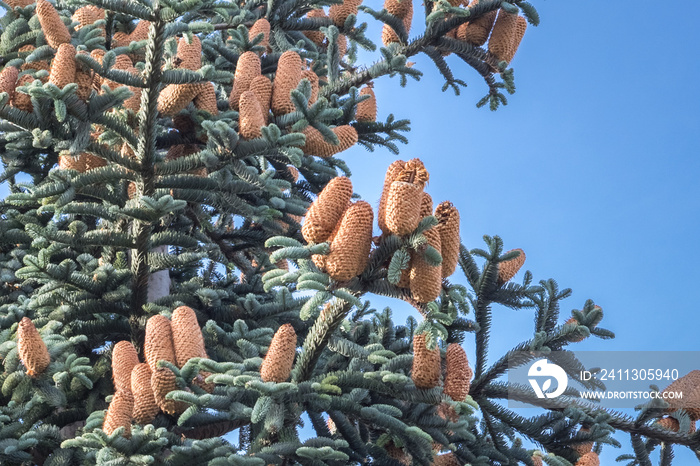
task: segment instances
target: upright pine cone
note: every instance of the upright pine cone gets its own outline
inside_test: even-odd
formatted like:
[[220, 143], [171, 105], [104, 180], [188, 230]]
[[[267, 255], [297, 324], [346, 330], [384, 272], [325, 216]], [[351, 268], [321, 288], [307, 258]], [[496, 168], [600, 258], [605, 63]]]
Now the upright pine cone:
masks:
[[[441, 265], [435, 266], [428, 264], [421, 253], [417, 253], [412, 258], [410, 272], [410, 288], [413, 298], [419, 302], [425, 303], [436, 300], [442, 289], [442, 269]], [[436, 249], [438, 253], [441, 253], [440, 232], [435, 228], [431, 228], [423, 233], [427, 240], [427, 244]]]
[[358, 142], [358, 135], [354, 127], [347, 125], [343, 125], [332, 128], [332, 132], [336, 135], [339, 141], [338, 146], [326, 141], [322, 134], [318, 130], [311, 126], [309, 126], [302, 131], [306, 137], [306, 142], [301, 148], [305, 154], [318, 156], [322, 158], [326, 158], [331, 157], [350, 148]]
[[291, 324], [283, 324], [277, 331], [273, 337], [260, 370], [262, 381], [269, 382], [281, 383], [287, 381], [290, 375], [296, 352], [297, 335]]
[[88, 25], [94, 24], [96, 21], [105, 19], [105, 10], [102, 9], [94, 5], [87, 5], [76, 10], [72, 16], [72, 20], [79, 23], [75, 29], [78, 30]]
[[158, 112], [164, 116], [173, 116], [181, 111], [195, 99], [208, 83], [197, 83], [193, 84], [169, 84], [163, 89], [158, 98]]
[[317, 198], [308, 209], [305, 220], [302, 226], [302, 234], [305, 240], [310, 243], [320, 243], [326, 241], [333, 231], [343, 216], [345, 211], [349, 206], [353, 191], [352, 184], [349, 178], [345, 177], [335, 177], [326, 185]]
[[6, 3], [13, 9], [17, 7], [24, 8], [28, 6], [33, 4], [35, 2], [32, 0], [7, 0]]
[[501, 9], [498, 14], [488, 45], [489, 52], [499, 60], [509, 62], [511, 61], [521, 41], [527, 27], [527, 21], [523, 18], [516, 14], [509, 13]]
[[423, 192], [421, 203], [420, 217], [422, 218], [433, 215], [433, 200], [429, 193]]
[[252, 25], [248, 32], [249, 40], [252, 40], [262, 33], [264, 37], [258, 45], [269, 49], [269, 39], [271, 27], [269, 21], [264, 18], [260, 18]]
[[71, 39], [71, 35], [54, 6], [46, 0], [37, 0], [36, 13], [47, 43], [54, 49], [58, 49], [61, 44], [70, 43]]
[[137, 351], [131, 342], [127, 341], [121, 341], [115, 344], [112, 353], [112, 370], [115, 392], [124, 391], [131, 391], [131, 374], [134, 367], [140, 362]]
[[311, 95], [308, 102], [309, 106], [316, 102], [318, 97], [319, 87], [319, 77], [314, 71], [310, 70], [303, 70], [302, 73], [302, 79], [306, 79], [310, 82], [311, 86]]
[[252, 139], [259, 138], [263, 135], [261, 129], [265, 124], [265, 118], [258, 99], [252, 91], [247, 91], [241, 94], [239, 105], [239, 134], [244, 139]]
[[598, 454], [594, 452], [589, 452], [579, 458], [575, 465], [576, 466], [600, 466], [600, 460]]
[[343, 0], [343, 3], [339, 4], [333, 4], [329, 9], [329, 16], [337, 27], [341, 28], [343, 27], [348, 16], [353, 15], [357, 15], [358, 9], [362, 2], [362, 0]]
[[[476, 46], [483, 46], [488, 39], [497, 16], [498, 12], [494, 10], [483, 15], [475, 20], [460, 25], [457, 32], [457, 39], [464, 41]], [[477, 5], [480, 0], [473, 0], [468, 6], [473, 7]]]
[[356, 110], [356, 120], [362, 122], [372, 122], [376, 121], [377, 115], [377, 108], [376, 97], [372, 87], [366, 86], [361, 89], [360, 94], [361, 96], [368, 95], [371, 97], [359, 103]]
[[[410, 32], [413, 14], [413, 6], [412, 1], [405, 0], [407, 10], [404, 16], [395, 15], [402, 20], [406, 33], [410, 35]], [[389, 26], [385, 24], [382, 30], [382, 40], [383, 44], [387, 46], [392, 43], [396, 42], [400, 42], [399, 38], [396, 32]]]
[[404, 168], [405, 164], [404, 160], [397, 160], [390, 165], [387, 170], [381, 195], [378, 210], [378, 224], [383, 233], [390, 233], [386, 225], [386, 203], [391, 185], [398, 175]]
[[516, 27], [515, 36], [511, 47], [509, 51], [510, 52], [505, 58], [508, 63], [510, 63], [518, 49], [526, 31], [527, 27], [527, 19], [519, 15], [516, 21]]
[[76, 50], [70, 43], [64, 43], [59, 46], [56, 55], [52, 61], [49, 82], [62, 89], [67, 85], [75, 82], [76, 64], [75, 60]]
[[6, 92], [11, 101], [13, 97], [17, 83], [19, 71], [16, 67], [11, 66], [7, 66], [0, 73], [0, 92]]
[[387, 11], [389, 13], [399, 18], [404, 18], [412, 8], [412, 0], [385, 0], [383, 6]]
[[290, 94], [292, 90], [297, 88], [301, 80], [302, 60], [298, 53], [288, 50], [279, 58], [278, 64], [273, 84], [272, 104], [271, 109], [275, 115], [283, 115], [295, 111], [295, 107], [291, 99]]
[[[75, 82], [78, 84], [78, 88], [76, 92], [77, 97], [83, 101], [86, 101], [91, 95], [94, 77], [93, 76], [93, 71], [82, 65], [76, 62]], [[138, 94], [140, 102], [140, 91]], [[83, 51], [83, 53], [87, 55], [87, 52]]]
[[[572, 445], [572, 449], [576, 451], [580, 456], [582, 456], [592, 451], [593, 445], [594, 447], [594, 442], [590, 441], [585, 442]], [[579, 433], [589, 433], [591, 429], [582, 427], [579, 429]]]
[[131, 422], [134, 405], [134, 399], [131, 391], [117, 391], [113, 396], [106, 414], [103, 425], [103, 430], [110, 436], [118, 427], [125, 427], [124, 435], [127, 439], [131, 437]]
[[[31, 98], [28, 94], [21, 91], [16, 90], [13, 96], [12, 95], [11, 105], [23, 111], [31, 113], [33, 110], [33, 106]], [[29, 74], [25, 74], [20, 77], [17, 83], [17, 87], [25, 86], [31, 84], [35, 79]]]
[[437, 228], [440, 234], [441, 241], [442, 269], [442, 275], [444, 279], [454, 274], [459, 258], [460, 244], [460, 234], [459, 225], [460, 219], [458, 210], [451, 202], [445, 201], [437, 206], [434, 214], [438, 221]]
[[154, 419], [158, 412], [159, 408], [155, 401], [153, 391], [151, 385], [151, 379], [152, 373], [147, 363], [141, 363], [134, 366], [131, 375], [131, 391], [134, 397], [133, 418], [136, 423], [141, 424], [148, 424]]
[[175, 374], [168, 368], [159, 368], [152, 372], [151, 379], [151, 387], [156, 404], [165, 412], [169, 414], [174, 415], [182, 413], [188, 406], [187, 404], [173, 400], [165, 399], [166, 395], [172, 391], [179, 390], [176, 380]]
[[194, 310], [187, 306], [180, 306], [173, 312], [171, 323], [176, 359], [178, 368], [182, 368], [187, 361], [192, 358], [208, 358], [205, 347], [203, 334], [197, 320], [196, 314]]
[[676, 380], [663, 390], [662, 394], [673, 392], [681, 392], [683, 397], [662, 398], [670, 404], [666, 412], [673, 412], [679, 409], [683, 409], [687, 411], [692, 421], [697, 421], [700, 417], [700, 370], [693, 370], [684, 376]]
[[249, 89], [256, 97], [260, 105], [261, 111], [263, 115], [264, 125], [266, 125], [268, 121], [270, 109], [272, 92], [272, 82], [265, 76], [261, 75], [256, 77], [251, 81]]
[[242, 54], [237, 61], [232, 90], [229, 99], [229, 104], [232, 109], [239, 110], [239, 103], [242, 93], [249, 90], [252, 82], [255, 78], [261, 75], [261, 64], [259, 56], [251, 50]]
[[218, 110], [217, 99], [214, 84], [210, 81], [205, 83], [200, 83], [200, 92], [195, 96], [193, 101], [196, 108], [201, 110], [206, 111], [212, 115], [218, 115]]
[[338, 55], [339, 59], [341, 59], [346, 55], [348, 48], [348, 44], [347, 37], [343, 34], [339, 34], [337, 37], [336, 43], [338, 47]]
[[513, 278], [524, 264], [526, 257], [524, 251], [518, 248], [507, 252], [517, 251], [521, 252], [519, 256], [509, 260], [498, 263], [498, 277], [497, 281], [499, 286], [505, 284]]
[[164, 360], [174, 364], [177, 362], [175, 353], [171, 323], [164, 315], [154, 315], [148, 319], [146, 326], [145, 342], [144, 347], [145, 359], [154, 375], [157, 368], [157, 361]]
[[364, 201], [358, 201], [348, 207], [341, 221], [339, 229], [330, 246], [330, 252], [326, 258], [325, 265], [327, 272], [335, 281], [346, 281], [360, 274], [367, 265], [371, 246], [373, 221], [373, 210], [371, 205]]
[[420, 334], [414, 336], [413, 342], [414, 354], [411, 376], [416, 387], [422, 389], [430, 389], [438, 385], [441, 367], [440, 349], [436, 346], [433, 350], [429, 350], [426, 345], [426, 334]]
[[433, 466], [462, 466], [462, 464], [453, 453], [449, 453], [442, 455], [437, 455], [434, 459]]
[[[317, 46], [321, 46], [324, 42], [325, 36], [322, 32], [315, 30], [309, 30], [307, 31], [303, 31], [303, 34]], [[323, 9], [315, 9], [308, 12], [306, 16], [309, 18], [323, 18], [327, 16]]]
[[[678, 420], [674, 418], [670, 417], [665, 417], [658, 420], [654, 425], [674, 432], [678, 432], [680, 428], [680, 424]], [[690, 423], [689, 433], [692, 434], [696, 432], [696, 426], [694, 421]]]
[[20, 359], [23, 363], [27, 370], [27, 374], [31, 377], [39, 376], [48, 366], [50, 362], [50, 356], [47, 347], [33, 323], [29, 318], [25, 317], [20, 321], [17, 329], [18, 339], [18, 351]]
[[179, 39], [176, 57], [176, 62], [177, 68], [183, 69], [187, 69], [195, 71], [199, 70], [201, 67], [202, 47], [200, 39], [196, 35], [192, 35], [192, 39], [189, 43], [185, 37]]
[[422, 162], [418, 159], [411, 159], [396, 176], [389, 189], [385, 209], [385, 220], [387, 229], [393, 234], [401, 236], [409, 234], [416, 229], [421, 219], [421, 207], [423, 196], [423, 189], [428, 180], [429, 176]]
[[448, 395], [455, 401], [464, 401], [469, 392], [471, 379], [473, 374], [468, 362], [467, 356], [462, 346], [456, 343], [453, 343], [448, 346], [446, 353], [446, 373], [444, 385], [444, 393]]

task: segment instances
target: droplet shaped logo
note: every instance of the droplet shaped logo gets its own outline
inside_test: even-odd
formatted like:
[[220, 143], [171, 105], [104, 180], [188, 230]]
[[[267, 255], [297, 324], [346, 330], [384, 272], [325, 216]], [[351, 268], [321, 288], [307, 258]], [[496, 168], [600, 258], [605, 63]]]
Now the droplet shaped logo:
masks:
[[[533, 388], [538, 398], [555, 398], [563, 394], [568, 385], [568, 378], [566, 372], [559, 366], [550, 362], [546, 359], [541, 359], [534, 362], [531, 366], [528, 371], [529, 382]], [[555, 391], [549, 392], [553, 380], [556, 380], [557, 384]], [[539, 381], [545, 378], [546, 377], [541, 386]]]

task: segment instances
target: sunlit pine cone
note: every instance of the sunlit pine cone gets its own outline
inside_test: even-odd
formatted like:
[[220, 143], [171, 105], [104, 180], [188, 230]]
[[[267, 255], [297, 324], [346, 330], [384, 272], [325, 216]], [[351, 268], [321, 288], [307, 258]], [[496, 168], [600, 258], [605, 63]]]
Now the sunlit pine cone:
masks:
[[144, 349], [145, 358], [152, 372], [155, 373], [157, 368], [157, 364], [159, 360], [164, 360], [174, 364], [177, 362], [175, 353], [171, 323], [164, 315], [154, 315], [148, 319], [146, 326]]
[[249, 89], [253, 80], [261, 75], [261, 64], [259, 56], [251, 51], [243, 53], [239, 58], [236, 66], [232, 90], [229, 99], [230, 109], [239, 110], [239, 103], [241, 94]]
[[[456, 38], [476, 46], [483, 46], [487, 41], [495, 23], [498, 11], [494, 10], [483, 15], [475, 20], [462, 24], [458, 29]], [[473, 7], [478, 4], [479, 0], [472, 0], [469, 6]]]
[[278, 64], [273, 83], [273, 92], [272, 96], [271, 107], [273, 114], [278, 116], [292, 112], [296, 110], [290, 95], [291, 91], [297, 88], [301, 80], [302, 62], [301, 58], [298, 53], [288, 50], [279, 58]]
[[[326, 271], [326, 260], [328, 255], [317, 254], [313, 254], [311, 257], [312, 261], [316, 266], [319, 270]], [[339, 231], [342, 222], [340, 220], [335, 226], [331, 233], [325, 241], [332, 245], [335, 238]], [[348, 203], [348, 207], [352, 204]]]
[[19, 71], [16, 67], [11, 66], [7, 66], [0, 73], [0, 92], [6, 92], [10, 100], [13, 98], [18, 79]]
[[509, 260], [498, 263], [498, 277], [497, 282], [499, 286], [503, 285], [512, 279], [517, 273], [523, 265], [526, 259], [524, 251], [518, 248], [507, 252], [517, 251], [521, 252], [519, 256]]
[[375, 122], [377, 117], [377, 108], [376, 97], [372, 87], [368, 85], [362, 88], [359, 93], [362, 97], [368, 94], [369, 98], [357, 104], [356, 115], [356, 120], [360, 122]]
[[112, 371], [114, 387], [116, 392], [123, 391], [131, 391], [131, 374], [134, 367], [140, 363], [137, 351], [130, 341], [121, 341], [115, 344], [112, 353]]
[[113, 34], [112, 43], [112, 47], [122, 47], [129, 46], [133, 42], [139, 42], [147, 39], [150, 26], [150, 22], [145, 20], [139, 20], [132, 32], [128, 34], [121, 32], [117, 32]]
[[378, 210], [378, 224], [383, 233], [390, 233], [386, 225], [386, 203], [391, 185], [398, 175], [404, 168], [405, 162], [401, 160], [397, 160], [388, 167], [385, 177], [382, 193], [380, 199]]
[[194, 310], [187, 306], [180, 306], [173, 311], [171, 324], [177, 367], [181, 369], [189, 359], [196, 358], [208, 358], [204, 342], [204, 338]]
[[516, 14], [509, 13], [502, 9], [499, 12], [488, 43], [488, 51], [500, 61], [510, 62], [514, 55], [525, 32], [527, 25], [527, 21]]
[[[397, 34], [392, 28], [385, 24], [382, 30], [382, 41], [385, 46], [387, 46], [391, 43], [400, 42]], [[408, 8], [406, 15], [401, 18], [403, 22], [404, 28], [406, 31], [407, 35], [410, 34], [412, 20], [413, 14], [413, 7], [412, 2], [407, 2]]]
[[178, 39], [178, 46], [176, 56], [176, 66], [180, 69], [188, 69], [194, 71], [198, 71], [201, 67], [202, 47], [200, 39], [194, 34], [190, 43], [185, 37]]
[[252, 25], [248, 32], [249, 40], [252, 40], [260, 34], [263, 33], [263, 39], [257, 45], [265, 47], [266, 51], [270, 49], [269, 44], [269, 39], [271, 27], [269, 21], [265, 18], [260, 18]]
[[399, 18], [404, 18], [409, 12], [412, 8], [412, 0], [384, 0], [383, 8], [387, 10], [387, 12]]
[[[44, 60], [38, 60], [40, 61], [28, 62], [23, 63], [20, 67], [20, 71], [25, 71], [29, 70], [42, 71], [40, 70], [50, 71], [50, 66], [48, 62]], [[22, 57], [25, 59], [37, 48], [32, 45], [27, 44], [19, 48], [18, 52], [23, 54], [25, 53], [28, 54]], [[41, 78], [42, 82], [48, 82], [48, 77], [43, 77], [45, 78]]]
[[71, 20], [79, 23], [75, 28], [76, 31], [81, 29], [83, 27], [93, 24], [99, 20], [105, 20], [105, 10], [98, 7], [94, 5], [88, 5], [80, 8], [76, 10], [72, 16]]
[[159, 408], [155, 401], [153, 391], [151, 387], [151, 379], [152, 373], [147, 363], [141, 363], [134, 366], [131, 375], [131, 390], [134, 399], [133, 416], [134, 422], [143, 425], [152, 422], [155, 417], [159, 412]]
[[51, 69], [49, 77], [49, 82], [62, 89], [67, 85], [75, 82], [76, 63], [75, 61], [76, 49], [71, 44], [65, 43], [59, 46], [56, 54], [51, 63]]
[[27, 375], [34, 378], [44, 372], [50, 363], [50, 356], [47, 347], [33, 323], [29, 318], [25, 317], [19, 322], [17, 331], [18, 339], [17, 345], [19, 356], [26, 369]]
[[297, 336], [295, 331], [291, 324], [283, 324], [274, 335], [260, 369], [261, 379], [265, 382], [272, 382], [279, 383], [286, 382], [290, 375], [296, 353]]
[[[140, 109], [141, 103], [141, 96], [142, 92], [141, 88], [129, 86], [128, 87], [132, 94], [129, 98], [124, 101], [124, 108], [132, 110], [134, 113], [138, 113]], [[125, 70], [135, 76], [140, 76], [140, 71], [136, 67], [132, 66]]]
[[303, 131], [306, 137], [306, 142], [301, 148], [304, 154], [318, 156], [322, 158], [328, 158], [346, 150], [355, 145], [358, 141], [358, 134], [354, 127], [347, 125], [343, 125], [332, 128], [331, 131], [338, 137], [339, 143], [337, 146], [326, 141], [321, 133], [316, 129], [311, 126], [307, 126]]
[[103, 424], [103, 430], [110, 436], [118, 427], [125, 427], [124, 434], [126, 438], [131, 438], [131, 423], [134, 404], [134, 399], [131, 391], [117, 391], [113, 396], [112, 400], [109, 405]]
[[444, 393], [448, 395], [455, 401], [464, 401], [469, 393], [470, 385], [473, 374], [468, 362], [467, 356], [462, 346], [456, 343], [453, 343], [448, 346], [446, 353], [446, 373], [444, 385]]
[[327, 256], [325, 262], [326, 272], [336, 281], [347, 281], [363, 272], [367, 264], [371, 247], [373, 219], [373, 210], [371, 205], [364, 201], [359, 201], [352, 204], [346, 211], [341, 221], [339, 230], [331, 242], [330, 252]]
[[189, 406], [185, 403], [172, 400], [166, 399], [166, 395], [172, 391], [179, 390], [176, 380], [175, 374], [168, 368], [158, 368], [151, 374], [151, 386], [155, 402], [161, 410], [171, 415], [181, 414]]
[[310, 82], [311, 86], [311, 95], [308, 102], [309, 106], [313, 105], [316, 101], [318, 97], [319, 87], [319, 78], [314, 71], [310, 70], [304, 70], [301, 75], [302, 79], [306, 79]]
[[352, 184], [349, 178], [345, 177], [335, 177], [323, 189], [316, 200], [312, 204], [307, 211], [305, 220], [302, 226], [302, 234], [305, 240], [309, 243], [321, 243], [327, 240], [342, 218], [349, 205], [353, 192]]
[[423, 198], [423, 188], [429, 179], [429, 175], [422, 162], [418, 159], [412, 159], [404, 164], [403, 169], [396, 174], [394, 180], [391, 184], [386, 199], [384, 219], [387, 230], [396, 235], [402, 236], [414, 232], [421, 219], [421, 206]]
[[[195, 144], [177, 144], [179, 145], [174, 145], [169, 148], [165, 158], [166, 161], [174, 160], [179, 158], [188, 156], [199, 152], [199, 147]], [[188, 171], [188, 173], [201, 177], [207, 176], [207, 170], [205, 166], [200, 168]]]
[[514, 39], [510, 49], [509, 50], [509, 55], [505, 56], [505, 60], [509, 63], [511, 62], [519, 47], [522, 40], [527, 29], [527, 20], [522, 16], [518, 16], [516, 22], [516, 27]]
[[164, 116], [172, 116], [185, 109], [204, 88], [206, 83], [195, 83], [193, 84], [171, 84], [167, 86], [162, 90], [158, 99], [158, 112]]
[[71, 37], [69, 30], [63, 22], [54, 6], [46, 0], [37, 0], [36, 12], [47, 43], [54, 49], [58, 49], [61, 44], [70, 43]]
[[462, 466], [462, 464], [453, 453], [447, 453], [449, 454], [439, 455], [435, 456], [434, 460], [432, 464], [434, 466]]
[[[321, 47], [325, 39], [325, 35], [319, 31], [314, 30], [312, 31], [303, 31], [303, 34], [317, 46]], [[319, 17], [318, 18], [328, 17], [327, 16], [323, 9], [315, 9], [308, 12], [306, 16], [309, 18]]]
[[[410, 288], [413, 298], [420, 303], [425, 303], [436, 300], [442, 289], [442, 269], [441, 265], [433, 266], [427, 263], [420, 252], [414, 255], [411, 262], [410, 275]], [[439, 254], [441, 252], [440, 235], [438, 229], [434, 227], [427, 230], [423, 233], [427, 240], [427, 244], [436, 249]]]
[[213, 115], [218, 115], [218, 110], [217, 99], [214, 84], [210, 81], [205, 83], [199, 83], [200, 87], [200, 92], [195, 97], [193, 101], [196, 108], [207, 112]]
[[421, 201], [420, 215], [421, 219], [425, 217], [433, 215], [433, 201], [431, 195], [423, 191], [423, 195]]
[[362, 2], [362, 0], [345, 0], [340, 4], [334, 4], [329, 7], [329, 16], [338, 28], [343, 28], [343, 27], [348, 16], [353, 15], [357, 15], [358, 9]]
[[666, 412], [673, 412], [679, 409], [684, 409], [689, 415], [692, 421], [697, 421], [700, 417], [700, 389], [700, 370], [693, 370], [684, 376], [676, 380], [663, 390], [662, 394], [673, 392], [681, 392], [684, 396], [675, 398], [661, 398], [669, 403], [669, 407]]
[[265, 120], [261, 106], [255, 94], [251, 91], [247, 91], [241, 94], [239, 105], [239, 135], [245, 140], [258, 138], [262, 137], [262, 133], [261, 129], [265, 124]]
[[6, 0], [6, 3], [13, 9], [17, 7], [24, 8], [34, 3], [34, 0]]
[[256, 77], [251, 81], [249, 89], [256, 97], [259, 103], [264, 119], [264, 125], [268, 123], [272, 93], [272, 82], [265, 76], [261, 75]]
[[441, 366], [440, 350], [437, 346], [433, 349], [429, 350], [426, 345], [426, 334], [414, 335], [413, 344], [414, 354], [411, 377], [416, 387], [422, 389], [430, 389], [436, 387], [439, 381]]
[[[29, 113], [33, 112], [33, 105], [31, 101], [31, 97], [27, 94], [21, 91], [16, 90], [11, 100], [11, 105], [19, 109]], [[28, 85], [34, 81], [34, 79], [31, 75], [25, 74], [19, 78], [17, 83], [17, 87]]]
[[589, 452], [579, 458], [575, 465], [576, 466], [600, 466], [600, 460], [598, 454], [594, 452]]
[[446, 278], [452, 275], [456, 269], [459, 258], [460, 246], [460, 217], [457, 209], [450, 201], [445, 201], [438, 205], [434, 214], [438, 221], [437, 228], [440, 234], [441, 242], [441, 254], [443, 259], [442, 266], [442, 277]]

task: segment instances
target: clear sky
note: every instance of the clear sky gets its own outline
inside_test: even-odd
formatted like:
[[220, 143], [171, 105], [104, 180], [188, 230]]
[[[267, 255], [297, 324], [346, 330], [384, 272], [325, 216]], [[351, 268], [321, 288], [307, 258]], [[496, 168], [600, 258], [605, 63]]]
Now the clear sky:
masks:
[[[478, 74], [452, 57], [447, 58], [457, 76], [470, 83], [460, 97], [441, 92], [442, 78], [425, 56], [412, 59], [425, 74], [421, 82], [409, 82], [407, 89], [398, 88], [398, 79], [380, 78], [375, 85], [381, 119], [389, 113], [412, 120], [409, 146], [401, 146], [401, 159], [421, 157], [432, 174], [428, 190], [436, 202], [450, 199], [461, 211], [463, 241], [468, 248], [483, 247], [482, 234], [501, 235], [507, 248], [523, 248], [528, 256], [525, 266], [539, 279], [556, 278], [561, 287], [573, 287], [573, 295], [561, 305], [564, 316], [591, 297], [606, 311], [602, 325], [618, 334], [613, 341], [591, 340], [577, 345], [582, 350], [698, 350], [696, 288], [700, 275], [692, 250], [700, 232], [700, 88], [696, 84], [700, 71], [699, 1], [667, 5], [647, 0], [637, 2], [592, 0], [585, 2], [531, 0], [542, 16], [541, 26], [529, 28], [514, 61], [517, 93], [509, 98], [509, 105], [495, 112], [474, 105], [488, 90]], [[342, 155], [352, 169], [355, 191], [376, 205], [385, 170], [395, 157], [384, 149], [371, 154], [355, 147]], [[500, 309], [494, 318], [492, 357], [497, 357], [532, 334], [532, 312]], [[627, 438], [621, 438], [623, 450], [605, 449], [602, 464], [611, 465], [618, 454], [632, 451]], [[678, 465], [697, 464], [697, 459], [684, 448], [676, 448]], [[376, 300], [377, 305], [391, 304], [400, 322], [409, 310], [401, 303]], [[473, 340], [464, 345], [473, 361]], [[379, 9], [377, 0], [367, 3]], [[359, 19], [373, 22], [366, 14]], [[0, 197], [7, 191], [0, 185]]]

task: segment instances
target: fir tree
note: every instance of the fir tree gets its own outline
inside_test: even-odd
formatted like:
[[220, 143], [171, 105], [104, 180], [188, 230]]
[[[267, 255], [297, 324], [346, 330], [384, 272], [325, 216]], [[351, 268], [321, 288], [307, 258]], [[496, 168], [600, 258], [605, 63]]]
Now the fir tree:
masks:
[[[326, 464], [462, 464], [593, 465], [615, 428], [632, 434], [631, 464], [650, 464], [649, 453], [660, 445], [662, 464], [670, 464], [674, 443], [697, 449], [697, 441], [688, 434], [698, 417], [693, 410], [658, 403], [646, 406], [636, 420], [566, 397], [542, 415], [526, 419], [503, 406], [510, 390], [519, 399], [539, 406], [530, 392], [503, 382], [510, 355], [531, 351], [519, 364], [588, 337], [612, 338], [612, 332], [600, 327], [603, 311], [590, 300], [567, 321], [559, 315], [560, 301], [570, 294], [553, 280], [535, 282], [528, 271], [520, 284], [512, 281], [526, 260], [523, 250], [504, 251], [500, 237], [485, 237], [486, 249], [466, 249], [459, 241], [459, 202], [434, 204], [425, 187], [430, 174], [421, 160], [397, 161], [388, 168], [378, 209], [354, 195], [349, 167], [338, 155], [355, 144], [397, 152], [410, 123], [387, 113], [380, 121], [372, 81], [397, 76], [401, 84], [422, 74], [406, 60], [420, 52], [429, 56], [457, 95], [465, 82], [455, 77], [445, 58], [451, 55], [482, 77], [489, 91], [477, 104], [498, 108], [514, 90], [511, 62], [528, 25], [540, 21], [533, 6], [522, 0], [431, 1], [389, 0], [378, 10], [355, 0], [252, 0], [236, 3], [207, 0], [60, 0], [6, 0], [0, 26], [0, 151], [9, 194], [0, 204], [0, 461], [3, 465], [156, 464]], [[493, 306], [532, 310], [535, 316], [534, 336], [494, 362], [488, 358]], [[378, 311], [366, 300], [374, 294], [409, 302], [416, 312], [405, 324], [394, 323], [390, 309]], [[382, 23], [381, 45], [377, 46], [358, 17]], [[356, 63], [358, 47], [376, 52], [377, 60], [368, 66]], [[463, 347], [474, 336], [477, 358], [470, 368]], [[301, 437], [302, 415], [309, 419], [315, 436]], [[689, 392], [696, 386], [693, 372], [682, 380]], [[581, 365], [572, 357], [561, 363], [573, 371]], [[409, 40], [412, 26], [422, 34]], [[236, 432], [234, 443], [221, 437]]]

